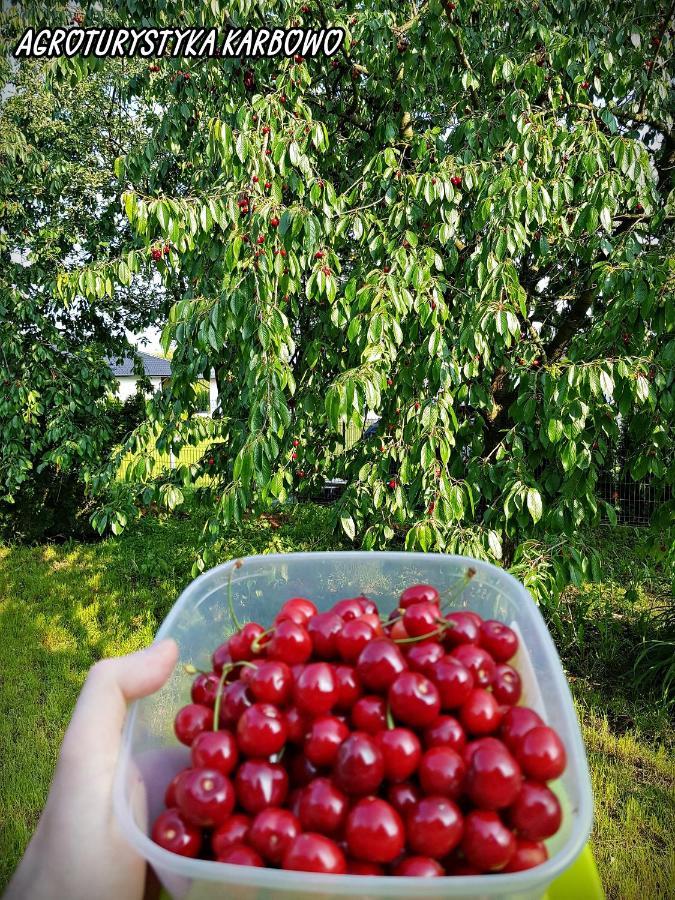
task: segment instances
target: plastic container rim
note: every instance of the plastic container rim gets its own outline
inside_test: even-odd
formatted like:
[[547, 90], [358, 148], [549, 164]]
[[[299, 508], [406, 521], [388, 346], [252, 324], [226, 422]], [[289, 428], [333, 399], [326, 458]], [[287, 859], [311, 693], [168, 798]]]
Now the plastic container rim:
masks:
[[[506, 894], [517, 885], [518, 891], [535, 890], [540, 883], [550, 883], [574, 862], [587, 842], [593, 824], [593, 800], [587, 761], [567, 680], [563, 677], [560, 712], [575, 739], [566, 747], [569, 766], [574, 768], [580, 788], [580, 804], [574, 814], [577, 826], [567, 843], [549, 860], [531, 869], [515, 873], [457, 876], [452, 875], [429, 879], [417, 878], [412, 885], [409, 879], [393, 876], [332, 875], [243, 866], [178, 856], [156, 844], [138, 825], [125, 798], [125, 780], [130, 756], [130, 740], [136, 717], [139, 700], [132, 704], [123, 729], [121, 753], [117, 766], [113, 796], [113, 810], [128, 841], [154, 868], [170, 870], [174, 874], [186, 878], [289, 891], [314, 891], [319, 888], [338, 893], [369, 895], [378, 884], [385, 887], [390, 896], [435, 895], [450, 883], [475, 895], [500, 896], [499, 888]], [[237, 562], [257, 561], [282, 562], [286, 560], [352, 558], [365, 557], [369, 559], [402, 557], [408, 560], [436, 557], [440, 560], [474, 566], [477, 578], [483, 571], [500, 582], [500, 587], [516, 593], [535, 612], [534, 621], [554, 667], [562, 668], [555, 645], [538, 608], [526, 588], [511, 574], [488, 562], [459, 555], [397, 551], [310, 551], [246, 556], [224, 562], [202, 573], [185, 587], [157, 631], [154, 642], [166, 638], [186, 599], [217, 572], [225, 572]]]

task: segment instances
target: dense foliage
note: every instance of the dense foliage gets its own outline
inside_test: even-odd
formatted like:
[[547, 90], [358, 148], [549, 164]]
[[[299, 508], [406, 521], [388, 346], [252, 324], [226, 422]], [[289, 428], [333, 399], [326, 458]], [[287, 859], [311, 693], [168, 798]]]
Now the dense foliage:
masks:
[[[596, 498], [596, 480], [622, 427], [631, 434], [633, 478], [650, 475], [657, 487], [673, 482], [673, 216], [672, 11], [657, 2], [604, 4], [594, 0], [420, 2], [272, 3], [194, 4], [132, 0], [116, 9], [135, 23], [344, 26], [345, 46], [332, 59], [152, 60], [130, 74], [122, 92], [124, 114], [133, 120], [139, 107], [160, 111], [116, 167], [124, 209], [139, 248], [60, 278], [62, 302], [95, 302], [157, 272], [174, 301], [164, 334], [165, 347], [173, 346], [173, 379], [154, 407], [155, 425], [143, 426], [129, 446], [140, 451], [154, 427], [160, 449], [217, 435], [225, 440], [198, 465], [155, 478], [150, 457], [141, 455], [95, 523], [119, 529], [138, 506], [156, 498], [171, 506], [181, 503], [180, 485], [207, 472], [215, 477], [200, 566], [214, 561], [224, 528], [252, 506], [307, 493], [329, 475], [348, 481], [337, 515], [347, 536], [372, 548], [402, 538], [410, 549], [459, 551], [514, 562], [526, 580], [548, 565], [554, 581], [593, 572], [575, 538], [576, 529], [606, 512]], [[223, 412], [213, 423], [188, 417], [196, 401], [193, 383], [214, 368]], [[381, 417], [377, 433], [339, 454], [345, 424], [362, 424], [368, 410]], [[88, 78], [99, 62], [78, 60], [53, 65], [56, 84]], [[112, 486], [116, 460], [96, 486]]]
[[[0, 494], [3, 519], [11, 522], [13, 508], [17, 526], [13, 537], [51, 533], [50, 516], [59, 535], [74, 512], [82, 509], [86, 471], [102, 465], [102, 455], [116, 436], [106, 399], [115, 384], [107, 359], [129, 352], [126, 331], [140, 331], [156, 318], [166, 299], [161, 287], [138, 279], [133, 287], [114, 289], [110, 275], [102, 281], [83, 273], [82, 286], [92, 290], [65, 301], [55, 291], [59, 271], [75, 271], [79, 277], [81, 267], [110, 260], [136, 242], [119, 205], [119, 186], [112, 167], [117, 156], [134, 145], [135, 132], [146, 126], [150, 113], [139, 108], [134, 123], [117, 114], [120, 82], [126, 83], [127, 73], [121, 66], [111, 67], [73, 84], [47, 84], [44, 61], [12, 65], [8, 52], [26, 23], [9, 4], [0, 19], [0, 75], [3, 86], [0, 102]], [[41, 518], [45, 502], [50, 513]]]

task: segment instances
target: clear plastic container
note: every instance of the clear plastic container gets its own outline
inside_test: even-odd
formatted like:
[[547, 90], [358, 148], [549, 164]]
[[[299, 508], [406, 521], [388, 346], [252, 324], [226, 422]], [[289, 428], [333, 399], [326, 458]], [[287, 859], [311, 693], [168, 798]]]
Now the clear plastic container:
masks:
[[491, 564], [458, 556], [389, 552], [319, 553], [255, 556], [217, 566], [199, 577], [183, 592], [159, 630], [156, 639], [173, 637], [179, 645], [181, 662], [209, 669], [211, 652], [234, 629], [228, 606], [228, 582], [235, 613], [240, 623], [253, 620], [269, 626], [283, 602], [293, 596], [308, 596], [323, 610], [340, 598], [365, 594], [376, 600], [382, 612], [393, 609], [402, 590], [413, 583], [431, 583], [443, 593], [461, 580], [470, 565], [477, 571], [455, 605], [513, 624], [521, 636], [521, 647], [514, 662], [523, 680], [523, 704], [534, 707], [560, 734], [567, 749], [568, 765], [562, 777], [553, 786], [564, 809], [561, 831], [548, 841], [549, 861], [522, 873], [416, 879], [390, 877], [334, 876], [238, 866], [180, 857], [161, 848], [148, 837], [148, 825], [162, 809], [164, 789], [173, 775], [187, 764], [190, 751], [175, 740], [172, 726], [176, 710], [189, 700], [190, 679], [178, 665], [171, 679], [159, 693], [135, 703], [126, 722], [114, 793], [114, 806], [122, 831], [132, 846], [152, 865], [165, 888], [177, 900], [214, 900], [221, 897], [230, 900], [320, 900], [349, 896], [364, 898], [499, 898], [503, 900], [531, 900], [542, 897], [548, 885], [574, 862], [587, 841], [592, 823], [592, 797], [587, 761], [570, 693], [554, 644], [530, 595], [516, 579]]

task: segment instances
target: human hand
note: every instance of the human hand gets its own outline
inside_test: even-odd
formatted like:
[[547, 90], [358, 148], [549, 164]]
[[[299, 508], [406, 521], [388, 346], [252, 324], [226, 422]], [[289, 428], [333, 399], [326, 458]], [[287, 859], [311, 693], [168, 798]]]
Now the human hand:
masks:
[[37, 828], [5, 894], [6, 900], [141, 900], [144, 894], [146, 864], [128, 844], [119, 831], [112, 809], [112, 788], [128, 702], [154, 693], [165, 683], [177, 662], [178, 650], [174, 640], [165, 640], [130, 655], [102, 660], [92, 667], [85, 682], [64, 738], [49, 795]]

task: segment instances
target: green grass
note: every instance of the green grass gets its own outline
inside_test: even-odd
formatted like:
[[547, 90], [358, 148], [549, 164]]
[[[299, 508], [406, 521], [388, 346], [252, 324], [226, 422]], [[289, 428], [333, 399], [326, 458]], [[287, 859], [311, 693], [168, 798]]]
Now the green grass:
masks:
[[[125, 535], [99, 543], [0, 549], [0, 681], [2, 685], [0, 714], [0, 890], [5, 883], [26, 844], [43, 805], [62, 735], [89, 666], [103, 656], [125, 652], [147, 644], [179, 593], [188, 582], [204, 513], [194, 507], [173, 516], [146, 516]], [[602, 584], [567, 592], [557, 610], [557, 639], [570, 674], [589, 753], [596, 796], [596, 824], [592, 843], [609, 900], [659, 900], [674, 881], [675, 833], [675, 730], [662, 706], [632, 690], [625, 655], [627, 647], [649, 629], [651, 611], [659, 608], [665, 595], [665, 576], [644, 563], [637, 564], [640, 537], [632, 532], [600, 532], [606, 577]], [[340, 543], [329, 533], [327, 509], [303, 506], [251, 521], [231, 533], [223, 552], [223, 559], [256, 553], [338, 548]]]

